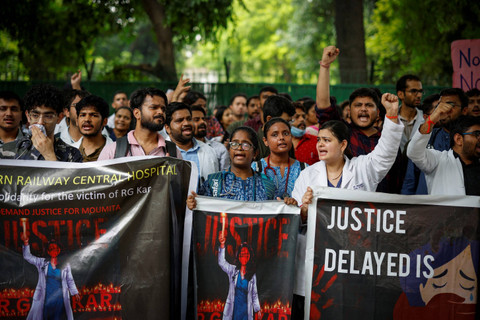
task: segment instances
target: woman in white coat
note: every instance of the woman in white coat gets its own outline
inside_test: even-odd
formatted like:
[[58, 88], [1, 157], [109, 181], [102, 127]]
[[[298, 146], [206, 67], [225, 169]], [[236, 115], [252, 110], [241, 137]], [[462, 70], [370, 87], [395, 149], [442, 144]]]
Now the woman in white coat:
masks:
[[38, 271], [38, 282], [34, 294], [31, 308], [26, 319], [64, 319], [73, 320], [73, 314], [70, 302], [70, 294], [79, 302], [80, 296], [74, 281], [69, 264], [67, 264], [59, 271], [58, 256], [61, 250], [57, 243], [53, 241], [49, 243], [47, 251], [51, 259], [36, 257], [30, 253], [29, 238], [22, 232], [22, 239], [24, 243], [23, 250], [24, 259], [28, 262], [36, 266]]
[[371, 153], [350, 159], [344, 154], [348, 144], [349, 136], [349, 131], [346, 125], [339, 121], [332, 120], [323, 124], [317, 138], [317, 149], [320, 161], [302, 171], [296, 182], [292, 195], [301, 207], [302, 217], [305, 221], [307, 210], [307, 204], [312, 203], [313, 195], [312, 186], [326, 186], [354, 190], [375, 191], [378, 184], [385, 176], [392, 166], [396, 158], [404, 127], [398, 119], [398, 97], [392, 94], [386, 93], [382, 96], [382, 103], [386, 110], [384, 126], [379, 142]]

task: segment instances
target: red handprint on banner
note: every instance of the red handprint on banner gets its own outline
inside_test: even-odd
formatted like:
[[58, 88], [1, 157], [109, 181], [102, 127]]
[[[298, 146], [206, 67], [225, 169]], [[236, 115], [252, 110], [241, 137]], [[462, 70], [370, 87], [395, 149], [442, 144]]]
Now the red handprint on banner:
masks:
[[335, 274], [328, 279], [325, 277], [324, 264], [320, 269], [318, 265], [314, 265], [313, 276], [313, 280], [311, 296], [310, 319], [316, 320], [321, 318], [322, 312], [326, 309], [332, 306], [334, 302], [333, 298], [328, 299], [328, 295], [324, 295], [327, 291], [333, 284], [337, 280], [337, 275]]

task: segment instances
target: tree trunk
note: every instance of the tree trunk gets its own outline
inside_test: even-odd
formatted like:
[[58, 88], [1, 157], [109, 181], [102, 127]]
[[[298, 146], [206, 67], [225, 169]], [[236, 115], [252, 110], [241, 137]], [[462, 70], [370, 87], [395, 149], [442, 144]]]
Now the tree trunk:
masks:
[[337, 46], [341, 52], [339, 56], [340, 74], [341, 83], [356, 83], [363, 84], [367, 82], [366, 58], [364, 29], [363, 16], [363, 0], [335, 0], [335, 25], [337, 37]]
[[159, 4], [157, 0], [142, 0], [142, 4], [151, 22], [156, 37], [159, 56], [155, 66], [153, 68], [153, 74], [164, 81], [172, 81], [176, 82], [178, 80], [176, 72], [174, 51], [173, 38], [173, 33], [170, 27], [166, 26], [165, 10], [163, 5]]

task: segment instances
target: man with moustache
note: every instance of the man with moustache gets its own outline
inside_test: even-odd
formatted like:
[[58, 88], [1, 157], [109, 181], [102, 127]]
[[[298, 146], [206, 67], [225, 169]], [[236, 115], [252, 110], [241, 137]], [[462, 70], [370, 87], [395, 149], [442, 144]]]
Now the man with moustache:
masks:
[[77, 120], [76, 104], [82, 99], [91, 94], [86, 91], [72, 89], [64, 92], [65, 98], [65, 105], [63, 109], [64, 117], [61, 121], [56, 127], [55, 132], [56, 136], [58, 136], [67, 144], [72, 146], [83, 137], [78, 127]]
[[[320, 126], [328, 120], [338, 120], [343, 121], [351, 130], [351, 136], [348, 146], [347, 155], [354, 157], [370, 153], [375, 147], [380, 139], [381, 133], [374, 125], [376, 120], [380, 113], [380, 108], [381, 104], [379, 95], [374, 89], [368, 88], [360, 88], [353, 91], [349, 98], [351, 123], [344, 121], [341, 116], [338, 112], [335, 104], [335, 100], [330, 98], [330, 72], [329, 68], [331, 63], [335, 61], [341, 51], [334, 46], [329, 46], [324, 49], [320, 66], [319, 75], [316, 92], [316, 99], [317, 103], [316, 110]], [[406, 168], [406, 161], [399, 156], [387, 175], [377, 186], [377, 191], [382, 192], [399, 193], [403, 182], [404, 173]]]
[[219, 166], [215, 151], [208, 145], [194, 138], [193, 133], [193, 129], [192, 112], [190, 107], [184, 103], [174, 102], [167, 106], [165, 114], [166, 115], [165, 128], [172, 142], [176, 143], [177, 149], [181, 152], [183, 160], [188, 160], [193, 162], [197, 165], [199, 176], [199, 185], [203, 184], [203, 181], [206, 180], [209, 174], [219, 171]]
[[480, 117], [480, 90], [476, 88], [474, 88], [466, 92], [466, 94], [468, 98], [468, 108], [464, 109], [463, 112], [464, 115], [468, 115], [476, 117]]
[[21, 99], [18, 95], [11, 91], [0, 91], [0, 146], [6, 143], [19, 139], [23, 138], [23, 134], [21, 129], [22, 111], [23, 107], [23, 103]]
[[194, 132], [194, 137], [199, 141], [205, 143], [214, 149], [216, 154], [219, 165], [221, 171], [228, 169], [230, 165], [230, 160], [228, 151], [225, 146], [221, 143], [214, 140], [210, 140], [206, 138], [207, 132], [207, 126], [205, 110], [200, 106], [193, 105], [191, 108], [192, 112], [192, 116]]
[[311, 165], [319, 161], [319, 157], [316, 148], [317, 141], [317, 137], [306, 133], [306, 114], [304, 106], [300, 103], [296, 102], [294, 105], [295, 109], [295, 113], [292, 119], [291, 124], [291, 128], [292, 140], [295, 151], [295, 157], [298, 161], [306, 163]]
[[165, 123], [165, 114], [167, 98], [164, 92], [158, 89], [149, 87], [137, 90], [133, 92], [130, 98], [130, 105], [133, 110], [134, 116], [136, 119], [136, 127], [125, 136], [112, 143], [105, 146], [97, 160], [103, 160], [129, 156], [143, 156], [147, 155], [156, 156], [169, 156], [181, 158], [181, 152], [177, 150], [174, 144], [169, 141], [166, 141], [158, 131], [162, 130]]
[[83, 137], [73, 146], [78, 148], [83, 158], [83, 162], [87, 162], [96, 161], [98, 158], [105, 145], [112, 142], [109, 136], [103, 136], [102, 131], [106, 125], [108, 120], [109, 106], [102, 98], [94, 95], [91, 95], [84, 98], [76, 104], [76, 107], [78, 127]]
[[446, 118], [451, 111], [455, 107], [450, 104], [445, 102], [442, 96], [440, 102], [429, 118], [419, 129], [414, 135], [408, 146], [407, 155], [425, 174], [428, 190], [428, 194], [439, 195], [469, 195], [480, 196], [480, 185], [478, 182], [480, 178], [480, 117], [462, 116], [455, 121], [450, 132], [450, 141], [451, 149], [444, 151], [440, 151], [432, 149], [426, 148], [429, 139], [435, 124]]
[[417, 131], [420, 126], [423, 122], [423, 111], [420, 109], [423, 92], [422, 84], [419, 78], [414, 75], [404, 75], [397, 81], [396, 88], [398, 97], [401, 101], [401, 105], [399, 111], [399, 119], [404, 123], [404, 131], [400, 147], [401, 151], [404, 152], [405, 144], [410, 140], [413, 133]]
[[82, 162], [82, 157], [79, 150], [66, 144], [63, 140], [54, 135], [55, 126], [59, 120], [59, 116], [62, 111], [64, 104], [64, 97], [59, 89], [50, 85], [38, 85], [31, 88], [25, 96], [25, 113], [30, 124], [31, 136], [24, 136], [23, 138], [9, 142], [0, 147], [0, 158], [7, 159], [36, 160], [41, 160], [71, 162]]

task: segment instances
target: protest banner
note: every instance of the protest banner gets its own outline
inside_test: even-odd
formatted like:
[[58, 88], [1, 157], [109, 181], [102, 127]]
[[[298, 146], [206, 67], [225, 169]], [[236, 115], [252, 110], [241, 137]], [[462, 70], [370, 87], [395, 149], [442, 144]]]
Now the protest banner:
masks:
[[243, 313], [247, 319], [290, 319], [293, 293], [296, 246], [300, 220], [299, 209], [293, 206], [287, 206], [281, 201], [244, 202], [202, 197], [197, 197], [197, 209], [193, 212], [194, 243], [195, 253], [197, 319], [231, 319], [234, 313], [237, 317]]
[[478, 319], [477, 312], [479, 245], [479, 217], [480, 197], [426, 196], [405, 196], [327, 188], [319, 188], [315, 191], [315, 201], [309, 208], [307, 240], [307, 280], [306, 311], [310, 319], [436, 319]]
[[475, 88], [480, 89], [480, 39], [472, 39], [470, 40], [459, 40], [451, 42], [451, 56], [453, 69], [452, 82], [452, 88], [461, 88], [464, 92]]
[[188, 188], [196, 183], [196, 173], [189, 162], [167, 157], [130, 157], [114, 160], [83, 164], [40, 161], [23, 161], [1, 160], [0, 172], [0, 318], [48, 318], [59, 314], [68, 319], [136, 319], [140, 316], [144, 319], [180, 319], [180, 286], [183, 226]]

